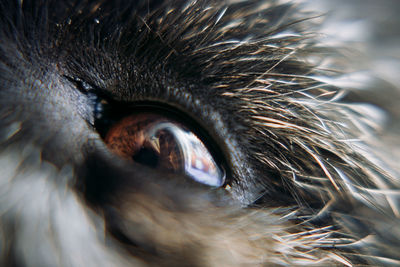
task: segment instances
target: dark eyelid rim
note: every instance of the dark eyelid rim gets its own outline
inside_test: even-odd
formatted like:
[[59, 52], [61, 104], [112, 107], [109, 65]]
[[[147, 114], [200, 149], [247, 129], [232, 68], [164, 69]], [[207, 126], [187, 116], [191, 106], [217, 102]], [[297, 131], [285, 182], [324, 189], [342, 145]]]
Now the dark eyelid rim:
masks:
[[146, 112], [157, 113], [159, 114], [175, 120], [183, 124], [199, 138], [204, 144], [220, 168], [222, 168], [226, 175], [225, 183], [220, 187], [224, 187], [231, 183], [232, 173], [225, 154], [216, 140], [204, 128], [203, 124], [193, 118], [183, 110], [163, 102], [155, 101], [134, 101], [130, 102], [120, 101], [116, 101], [109, 97], [109, 94], [102, 94], [103, 92], [98, 96], [98, 101], [105, 100], [106, 104], [102, 104], [101, 112], [102, 112], [101, 116], [95, 118], [94, 127], [101, 137], [104, 138], [108, 130], [113, 125], [125, 117], [138, 112]]
[[89, 98], [93, 105], [93, 113], [94, 120], [92, 125], [103, 140], [108, 129], [123, 118], [135, 112], [149, 112], [158, 113], [182, 123], [202, 141], [218, 165], [225, 173], [225, 183], [220, 187], [223, 188], [231, 184], [233, 175], [232, 168], [228, 161], [229, 157], [224, 153], [223, 146], [217, 140], [218, 138], [213, 137], [206, 129], [206, 124], [190, 116], [188, 111], [168, 103], [155, 100], [148, 100], [126, 101], [115, 100], [111, 92], [93, 85], [78, 77], [74, 78], [70, 76], [64, 75], [66, 79], [75, 84], [77, 90]]
[[69, 81], [76, 85], [76, 89], [84, 95], [93, 94], [100, 98], [104, 99], [108, 102], [113, 102], [112, 94], [106, 90], [100, 88], [92, 84], [85, 81], [85, 80], [78, 77], [73, 77], [66, 75], [63, 76]]

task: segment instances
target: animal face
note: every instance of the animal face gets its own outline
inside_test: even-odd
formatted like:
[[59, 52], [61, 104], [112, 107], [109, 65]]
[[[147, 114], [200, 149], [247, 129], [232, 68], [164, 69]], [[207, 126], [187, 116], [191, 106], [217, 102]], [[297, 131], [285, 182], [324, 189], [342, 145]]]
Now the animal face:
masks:
[[[396, 126], [386, 127], [397, 118], [398, 89], [389, 84], [394, 75], [385, 75], [387, 82], [372, 76], [380, 54], [360, 57], [359, 50], [375, 51], [375, 31], [371, 25], [381, 25], [375, 17], [355, 23], [336, 24], [340, 16], [335, 13], [322, 14], [333, 2], [251, 1], [127, 1], [0, 1], [0, 263], [5, 266], [149, 266], [334, 265], [395, 265], [400, 263], [398, 248], [400, 242], [398, 190], [400, 183], [390, 150], [396, 137]], [[362, 43], [348, 43], [345, 32], [357, 34], [372, 29]], [[388, 0], [382, 9], [389, 14], [399, 6]], [[344, 31], [335, 31], [335, 25], [344, 25]], [[353, 6], [342, 4], [351, 13]]]

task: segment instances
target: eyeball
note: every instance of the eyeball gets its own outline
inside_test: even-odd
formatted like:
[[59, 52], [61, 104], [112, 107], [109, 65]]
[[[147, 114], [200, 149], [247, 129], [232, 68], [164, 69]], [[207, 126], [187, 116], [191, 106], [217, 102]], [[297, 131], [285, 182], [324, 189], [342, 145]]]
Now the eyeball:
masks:
[[186, 175], [198, 182], [210, 186], [219, 187], [223, 185], [225, 181], [225, 171], [218, 165], [208, 149], [198, 136], [181, 123], [164, 115], [150, 112], [139, 112], [127, 116], [111, 126], [104, 138], [105, 142], [111, 151], [127, 160], [136, 162], [153, 168], [172, 173], [181, 173]]

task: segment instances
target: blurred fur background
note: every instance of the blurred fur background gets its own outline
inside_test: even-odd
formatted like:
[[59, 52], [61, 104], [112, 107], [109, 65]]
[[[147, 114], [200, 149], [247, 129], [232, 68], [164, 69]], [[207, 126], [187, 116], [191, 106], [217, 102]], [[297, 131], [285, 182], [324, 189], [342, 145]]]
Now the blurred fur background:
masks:
[[[316, 1], [123, 1], [83, 1], [0, 1], [0, 264], [4, 266], [204, 266], [348, 265], [400, 266], [399, 175], [399, 58], [400, 4], [396, 1]], [[98, 121], [102, 121], [104, 111], [115, 107], [109, 101], [117, 103], [133, 103], [150, 100], [173, 106], [197, 121], [217, 143], [229, 168], [227, 181], [223, 188], [217, 189], [198, 184], [183, 175], [169, 175], [135, 164], [128, 163], [109, 152], [98, 132]]]

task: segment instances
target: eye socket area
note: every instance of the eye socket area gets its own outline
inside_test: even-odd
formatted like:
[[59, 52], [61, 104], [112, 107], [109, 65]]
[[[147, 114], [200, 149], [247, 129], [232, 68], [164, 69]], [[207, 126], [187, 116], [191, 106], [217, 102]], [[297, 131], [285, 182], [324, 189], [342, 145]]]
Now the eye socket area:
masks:
[[150, 167], [171, 173], [177, 173], [184, 174], [196, 181], [200, 183], [215, 187], [221, 187], [225, 182], [226, 174], [221, 165], [217, 163], [210, 151], [197, 135], [182, 123], [173, 118], [160, 113], [146, 111], [142, 112], [136, 111], [118, 121], [111, 126], [106, 133], [104, 139], [105, 142], [112, 152], [127, 160], [136, 162]]

